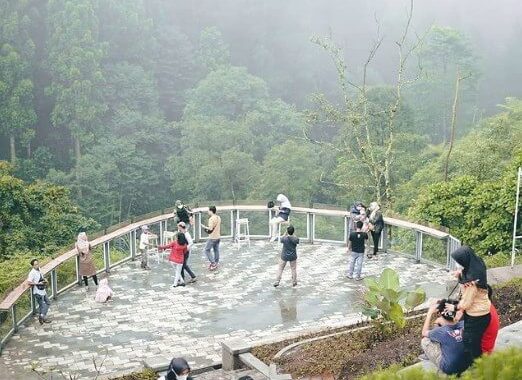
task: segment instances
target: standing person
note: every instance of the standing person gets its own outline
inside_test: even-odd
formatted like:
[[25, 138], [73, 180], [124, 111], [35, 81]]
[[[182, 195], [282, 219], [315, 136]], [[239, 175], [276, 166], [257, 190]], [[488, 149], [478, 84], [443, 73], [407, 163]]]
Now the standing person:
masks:
[[175, 205], [175, 213], [176, 215], [174, 219], [176, 223], [182, 222], [185, 223], [187, 231], [190, 228], [192, 212], [191, 211], [181, 200], [176, 200]]
[[39, 306], [39, 314], [38, 319], [40, 324], [47, 323], [52, 323], [46, 316], [50, 305], [50, 301], [45, 290], [47, 282], [44, 278], [40, 271], [39, 263], [37, 259], [32, 259], [30, 263], [32, 267], [27, 280], [29, 285], [32, 286], [32, 292], [35, 299]]
[[193, 245], [193, 240], [190, 234], [187, 230], [186, 224], [182, 221], [178, 223], [178, 233], [184, 234], [187, 241], [187, 250], [184, 257], [183, 265], [181, 275], [184, 281], [185, 279], [185, 271], [190, 275], [191, 279], [189, 282], [192, 283], [196, 281], [196, 276], [188, 265], [188, 261], [190, 254], [191, 249]]
[[476, 358], [480, 356], [482, 352], [481, 345], [482, 337], [490, 322], [491, 318], [490, 311], [491, 307], [491, 303], [488, 297], [486, 265], [482, 259], [476, 255], [474, 251], [469, 246], [463, 246], [451, 253], [452, 258], [463, 268], [454, 273], [460, 283], [461, 297], [459, 302], [456, 306], [451, 304], [446, 304], [447, 310], [452, 311], [458, 310], [459, 313], [463, 313], [464, 321], [464, 333], [463, 338], [466, 364], [470, 366]]
[[288, 261], [289, 262], [292, 274], [292, 286], [297, 286], [297, 272], [296, 268], [297, 256], [297, 252], [296, 248], [299, 243], [299, 238], [293, 235], [295, 230], [293, 226], [289, 225], [286, 233], [280, 240], [283, 246], [280, 258], [277, 277], [276, 282], [272, 285], [275, 287], [279, 286], [283, 271]]
[[147, 225], [142, 225], [141, 228], [142, 232], [140, 238], [139, 248], [141, 253], [141, 268], [146, 270], [150, 270], [150, 268], [148, 264], [148, 250], [151, 245], [149, 243], [149, 239], [152, 234], [151, 234]]
[[162, 245], [158, 246], [158, 250], [170, 249], [169, 260], [171, 264], [174, 269], [175, 273], [174, 281], [172, 287], [185, 286], [185, 283], [181, 275], [184, 259], [185, 254], [187, 250], [187, 241], [184, 234], [178, 232], [176, 240], [166, 245]]
[[481, 350], [483, 354], [488, 354], [492, 353], [495, 346], [496, 340], [500, 326], [499, 318], [498, 313], [492, 301], [492, 295], [493, 291], [490, 285], [488, 283], [487, 287], [488, 293], [488, 298], [491, 303], [490, 311], [491, 319], [489, 324], [482, 337], [481, 344]]
[[352, 280], [354, 273], [354, 267], [355, 269], [355, 280], [361, 280], [362, 265], [363, 261], [366, 240], [368, 240], [368, 234], [362, 231], [363, 227], [363, 222], [359, 220], [356, 223], [356, 231], [352, 231], [349, 236], [347, 247], [347, 252], [350, 253], [351, 251], [351, 258], [348, 271], [347, 277]]
[[[206, 243], [204, 251], [210, 263], [209, 266], [209, 270], [213, 270], [217, 269], [219, 263], [220, 255], [219, 247], [220, 243], [220, 234], [221, 218], [217, 215], [217, 211], [215, 206], [210, 206], [208, 212], [209, 217], [208, 226], [202, 225], [204, 229], [209, 235], [208, 239]], [[214, 256], [211, 255], [211, 249], [213, 249]]]
[[[377, 255], [378, 251], [379, 243], [382, 231], [384, 228], [384, 221], [383, 216], [378, 203], [376, 202], [371, 202], [369, 209], [370, 213], [369, 220], [369, 229], [371, 233], [373, 242], [373, 255]], [[368, 258], [372, 257], [369, 253]]]
[[[444, 311], [445, 301], [442, 299], [443, 304], [437, 303], [432, 304], [429, 309], [422, 329], [422, 338], [421, 345], [427, 359], [437, 366], [441, 371], [448, 375], [461, 373], [467, 368], [465, 363], [464, 356], [463, 331], [464, 326], [463, 322], [456, 322], [454, 313]], [[441, 312], [439, 317], [435, 321], [435, 328], [430, 329], [431, 318], [438, 312]]]
[[272, 218], [270, 222], [271, 228], [271, 235], [270, 242], [274, 242], [278, 237], [278, 232], [279, 224], [283, 222], [287, 222], [289, 220], [289, 216], [291, 211], [291, 204], [286, 196], [282, 194], [278, 194], [276, 199], [280, 204], [278, 213], [276, 217]]
[[85, 232], [80, 232], [78, 235], [76, 244], [75, 245], [79, 258], [79, 274], [83, 279], [86, 289], [88, 289], [88, 277], [92, 277], [95, 285], [98, 285], [98, 281], [96, 273], [96, 269], [94, 263], [91, 251], [91, 246], [88, 240], [87, 236]]

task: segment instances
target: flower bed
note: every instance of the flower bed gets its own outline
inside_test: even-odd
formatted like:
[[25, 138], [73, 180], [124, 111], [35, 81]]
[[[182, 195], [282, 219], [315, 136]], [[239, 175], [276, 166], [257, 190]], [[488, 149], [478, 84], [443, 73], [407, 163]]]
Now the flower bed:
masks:
[[[392, 325], [373, 327], [365, 330], [353, 331], [356, 327], [346, 328], [347, 333], [305, 344], [296, 348], [276, 361], [282, 372], [289, 373], [295, 378], [314, 375], [332, 374], [335, 378], [340, 380], [357, 378], [378, 369], [397, 364], [404, 366], [411, 365], [417, 361], [417, 356], [421, 354], [420, 343], [421, 330], [424, 317], [410, 319], [403, 330], [398, 330]], [[493, 298], [501, 319], [501, 326], [505, 326], [520, 320], [522, 313], [522, 279], [518, 278], [500, 286], [494, 287], [494, 294]], [[292, 343], [310, 338], [311, 336], [301, 338], [255, 348], [252, 353], [268, 364], [280, 349]], [[332, 330], [325, 333], [330, 334]]]

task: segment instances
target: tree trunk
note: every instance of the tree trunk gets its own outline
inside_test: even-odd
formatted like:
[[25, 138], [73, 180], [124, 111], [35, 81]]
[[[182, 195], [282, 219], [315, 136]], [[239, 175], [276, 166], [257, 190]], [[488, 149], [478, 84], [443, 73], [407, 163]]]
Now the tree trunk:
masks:
[[14, 135], [10, 135], [10, 155], [11, 163], [14, 164], [15, 164], [16, 160], [16, 154], [15, 139]]
[[30, 159], [31, 159], [32, 153], [31, 147], [31, 143], [29, 141], [27, 144], [26, 150], [27, 148], [27, 158]]
[[449, 162], [454, 143], [456, 128], [456, 121], [458, 101], [460, 82], [470, 76], [469, 75], [465, 77], [461, 77], [459, 72], [457, 72], [457, 77], [455, 85], [455, 90], [453, 103], [452, 110], [451, 131], [448, 150], [445, 162], [444, 173], [444, 181], [448, 181]]
[[80, 140], [77, 136], [75, 139], [75, 152], [76, 168], [75, 173], [76, 171], [76, 176], [77, 188], [78, 196], [81, 200], [82, 196], [81, 179], [80, 169], [81, 151], [81, 147]]

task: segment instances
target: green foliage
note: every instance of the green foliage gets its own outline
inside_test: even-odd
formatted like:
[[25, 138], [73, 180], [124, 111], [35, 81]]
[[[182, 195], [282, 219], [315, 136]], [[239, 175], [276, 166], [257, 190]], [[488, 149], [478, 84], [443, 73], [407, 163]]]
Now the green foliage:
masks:
[[364, 301], [363, 314], [373, 319], [381, 317], [386, 321], [393, 322], [397, 327], [402, 328], [405, 326], [406, 322], [404, 315], [403, 309], [400, 303], [402, 300], [406, 308], [410, 310], [424, 302], [426, 296], [424, 290], [418, 288], [413, 291], [407, 291], [401, 288], [399, 284], [399, 276], [395, 271], [389, 268], [385, 268], [378, 279], [371, 277], [365, 278], [364, 282], [368, 289], [365, 294]]
[[[518, 379], [522, 377], [522, 349], [513, 347], [502, 351], [497, 351], [490, 355], [485, 355], [476, 360], [471, 368], [464, 372], [460, 378], [464, 380], [505, 380]], [[418, 367], [411, 368], [403, 370], [398, 366], [393, 366], [386, 369], [374, 372], [361, 378], [361, 380], [422, 380], [455, 379], [455, 376], [448, 376], [431, 371], [426, 371]]]
[[4, 163], [0, 171], [0, 219], [2, 223], [0, 231], [0, 258], [10, 257], [18, 252], [30, 252], [37, 254], [51, 255], [55, 253], [57, 249], [71, 243], [80, 229], [95, 229], [97, 225], [93, 220], [84, 217], [70, 199], [68, 190], [62, 187], [52, 185], [42, 182], [27, 184], [21, 180], [12, 176], [12, 169]]
[[451, 233], [460, 239], [466, 244], [471, 246], [480, 254], [503, 252], [509, 252], [511, 245], [512, 223], [515, 204], [516, 184], [516, 171], [518, 166], [522, 165], [522, 150], [513, 159], [512, 164], [506, 168], [500, 178], [481, 182], [472, 176], [462, 176], [447, 182], [441, 182], [427, 187], [421, 194], [418, 200], [411, 209], [410, 215], [416, 218], [447, 227]]

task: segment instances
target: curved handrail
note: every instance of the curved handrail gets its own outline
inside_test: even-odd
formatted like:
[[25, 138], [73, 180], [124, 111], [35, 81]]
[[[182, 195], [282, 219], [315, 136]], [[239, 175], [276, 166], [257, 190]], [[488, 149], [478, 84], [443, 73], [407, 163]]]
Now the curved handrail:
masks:
[[[111, 266], [116, 266], [130, 259], [134, 259], [136, 254], [136, 231], [144, 224], [152, 225], [159, 224], [160, 233], [166, 231], [168, 220], [174, 217], [173, 213], [156, 213], [146, 214], [147, 218], [118, 228], [121, 224], [112, 227], [117, 229], [91, 241], [92, 247], [103, 246], [103, 258], [105, 266], [103, 270], [109, 273]], [[350, 228], [350, 212], [332, 206], [320, 205], [328, 208], [292, 207], [292, 213], [306, 215], [306, 235], [309, 242], [319, 241], [323, 242], [346, 243], [347, 235]], [[75, 249], [71, 249], [41, 267], [42, 275], [50, 274], [52, 298], [54, 298], [61, 292], [65, 291], [80, 281], [78, 269], [78, 255]], [[417, 261], [426, 260], [422, 257], [423, 247], [423, 236], [426, 235], [446, 242], [446, 269], [452, 268], [453, 263], [450, 257], [450, 252], [460, 246], [460, 241], [452, 236], [448, 232], [395, 218], [384, 217], [385, 228], [392, 226], [407, 229], [415, 232], [415, 251], [414, 256]], [[0, 337], [0, 354], [4, 344], [18, 330], [19, 326], [35, 312], [35, 305], [31, 296], [31, 311], [18, 320], [17, 313], [17, 304], [21, 298], [31, 287], [24, 281], [14, 289], [0, 302], [0, 312], [10, 311], [13, 328], [4, 337]], [[316, 227], [316, 216], [340, 217], [344, 219], [343, 234], [344, 241], [340, 240], [315, 239]], [[265, 205], [251, 204], [237, 204], [227, 205], [220, 202], [218, 206], [218, 212], [230, 212], [230, 224], [231, 234], [223, 237], [234, 237], [234, 221], [243, 212], [264, 212], [268, 218], [272, 212]], [[110, 241], [129, 234], [129, 247], [130, 255], [112, 264], [110, 258]], [[57, 270], [61, 265], [76, 257], [76, 280], [62, 288], [58, 289]], [[208, 211], [208, 207], [196, 207], [192, 209], [195, 215], [194, 222], [194, 241], [202, 240], [201, 231], [201, 224], [202, 214]], [[383, 246], [387, 247], [386, 233], [383, 233]], [[265, 237], [268, 235], [250, 235], [254, 237]]]

